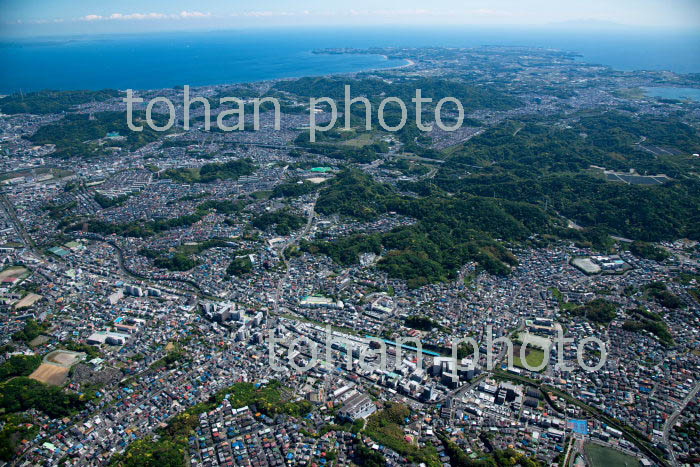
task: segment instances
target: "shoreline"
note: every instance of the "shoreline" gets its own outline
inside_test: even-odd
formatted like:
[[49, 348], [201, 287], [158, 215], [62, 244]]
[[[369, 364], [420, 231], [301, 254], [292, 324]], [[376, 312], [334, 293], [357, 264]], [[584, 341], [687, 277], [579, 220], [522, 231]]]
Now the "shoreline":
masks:
[[408, 62], [406, 64], [395, 67], [389, 68], [390, 69], [401, 69], [410, 67], [415, 65], [415, 61], [414, 61], [410, 59], [404, 59]]

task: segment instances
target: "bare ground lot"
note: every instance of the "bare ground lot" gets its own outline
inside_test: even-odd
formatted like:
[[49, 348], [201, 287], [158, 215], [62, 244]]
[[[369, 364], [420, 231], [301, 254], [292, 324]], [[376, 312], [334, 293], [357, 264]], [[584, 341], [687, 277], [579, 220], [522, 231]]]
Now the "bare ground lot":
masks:
[[66, 381], [69, 370], [69, 368], [56, 365], [49, 363], [42, 363], [29, 377], [33, 379], [46, 384], [50, 384], [58, 386], [62, 386]]
[[662, 184], [666, 181], [670, 180], [668, 177], [659, 175], [660, 176], [649, 176], [635, 175], [612, 173], [607, 173], [606, 176], [608, 181], [620, 181], [624, 182], [628, 184], [637, 185], [653, 185]]
[[17, 309], [27, 308], [31, 306], [36, 302], [42, 298], [42, 296], [34, 293], [29, 293], [14, 305], [14, 308]]
[[42, 345], [49, 341], [51, 339], [47, 336], [43, 335], [40, 335], [35, 338], [29, 342], [29, 346], [32, 347], [36, 347], [40, 345]]
[[0, 271], [0, 280], [15, 277], [20, 278], [24, 275], [28, 273], [28, 269], [22, 266], [12, 266]]
[[52, 352], [45, 357], [45, 362], [51, 363], [67, 367], [69, 367], [74, 364], [81, 360], [85, 355], [77, 352], [61, 350], [56, 351]]
[[588, 274], [595, 274], [601, 272], [601, 268], [590, 260], [590, 258], [578, 257], [573, 259], [571, 263], [576, 267]]

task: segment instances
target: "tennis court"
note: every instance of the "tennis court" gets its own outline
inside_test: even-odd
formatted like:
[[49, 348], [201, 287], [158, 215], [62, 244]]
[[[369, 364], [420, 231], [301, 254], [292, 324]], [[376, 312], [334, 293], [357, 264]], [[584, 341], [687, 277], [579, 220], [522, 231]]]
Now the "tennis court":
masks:
[[576, 433], [584, 435], [589, 435], [588, 424], [587, 420], [582, 420], [570, 419], [568, 423], [572, 430]]

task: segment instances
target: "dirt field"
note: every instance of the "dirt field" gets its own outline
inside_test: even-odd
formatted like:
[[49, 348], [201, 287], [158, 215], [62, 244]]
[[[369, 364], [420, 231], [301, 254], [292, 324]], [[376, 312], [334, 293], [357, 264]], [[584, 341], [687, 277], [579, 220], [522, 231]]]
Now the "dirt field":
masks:
[[29, 307], [42, 298], [42, 296], [34, 293], [29, 293], [18, 302], [14, 306], [15, 309], [20, 309]]
[[580, 269], [584, 272], [588, 274], [595, 274], [600, 272], [601, 268], [596, 264], [591, 261], [590, 258], [576, 258], [572, 260], [572, 264], [576, 267]]
[[20, 277], [28, 272], [26, 268], [22, 266], [12, 266], [0, 272], [0, 280], [7, 278], [14, 277]]
[[68, 367], [76, 363], [81, 360], [80, 353], [62, 350], [58, 350], [51, 353], [45, 357], [45, 361]]
[[327, 180], [325, 177], [314, 177], [306, 179], [310, 182], [315, 184], [319, 184]]
[[28, 343], [30, 347], [34, 347], [39, 346], [44, 344], [50, 340], [48, 336], [42, 335], [40, 335]]
[[43, 363], [28, 377], [43, 383], [61, 386], [65, 383], [70, 368], [55, 365], [48, 363]]

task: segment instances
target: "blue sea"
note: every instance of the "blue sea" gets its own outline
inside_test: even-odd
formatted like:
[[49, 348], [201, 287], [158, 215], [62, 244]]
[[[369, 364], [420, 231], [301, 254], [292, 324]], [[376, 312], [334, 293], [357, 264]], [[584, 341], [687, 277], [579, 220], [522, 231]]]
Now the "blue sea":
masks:
[[649, 95], [655, 97], [668, 99], [689, 100], [700, 102], [700, 89], [679, 87], [643, 87], [644, 91]]
[[338, 28], [254, 30], [62, 37], [33, 39], [0, 40], [0, 93], [46, 89], [155, 89], [187, 84], [192, 86], [255, 81], [280, 78], [333, 74], [399, 66], [406, 62], [377, 55], [321, 55], [312, 53], [314, 49], [348, 47], [410, 47], [433, 46], [468, 47], [493, 45], [544, 47], [580, 53], [582, 61], [606, 65], [619, 70], [668, 70], [683, 73], [700, 72], [700, 33], [577, 32], [562, 30], [455, 28], [375, 28]]

